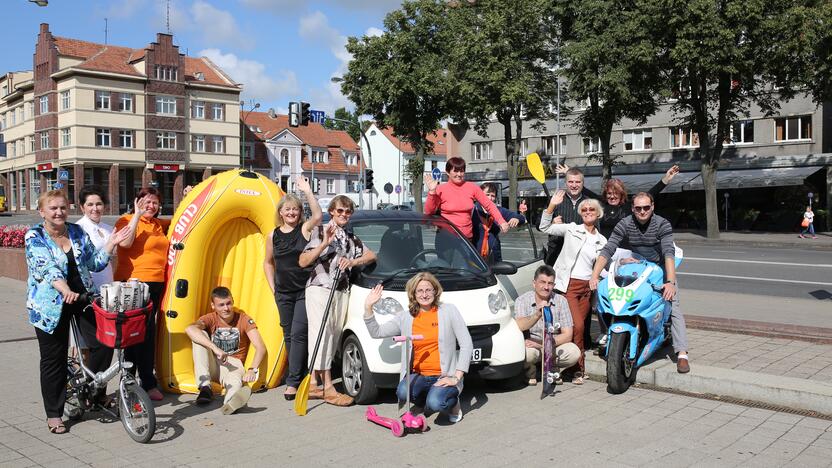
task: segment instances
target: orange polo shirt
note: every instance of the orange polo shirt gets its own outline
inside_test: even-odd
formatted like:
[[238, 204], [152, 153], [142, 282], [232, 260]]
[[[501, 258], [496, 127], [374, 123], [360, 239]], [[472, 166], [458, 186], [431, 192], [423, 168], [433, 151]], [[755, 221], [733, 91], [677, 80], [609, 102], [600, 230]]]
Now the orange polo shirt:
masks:
[[418, 315], [413, 319], [412, 330], [412, 335], [422, 335], [424, 339], [413, 342], [413, 371], [425, 376], [437, 376], [441, 375], [441, 371], [438, 338], [438, 312], [435, 306], [429, 311], [420, 311]]
[[[169, 243], [167, 237], [167, 231], [171, 221], [162, 219], [141, 217], [137, 226], [135, 239], [131, 247], [125, 248], [118, 246], [117, 251], [117, 261], [113, 276], [114, 280], [121, 281], [136, 278], [144, 282], [164, 282], [167, 257]], [[116, 223], [114, 228], [115, 232], [128, 225], [133, 215], [129, 214], [121, 217]]]

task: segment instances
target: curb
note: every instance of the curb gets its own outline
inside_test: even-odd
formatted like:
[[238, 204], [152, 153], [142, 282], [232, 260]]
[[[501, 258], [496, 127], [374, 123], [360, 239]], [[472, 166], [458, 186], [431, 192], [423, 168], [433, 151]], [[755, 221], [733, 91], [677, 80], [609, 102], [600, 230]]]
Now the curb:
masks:
[[797, 325], [745, 320], [703, 316], [685, 314], [686, 325], [690, 328], [739, 334], [804, 341], [821, 344], [832, 344], [832, 328], [803, 326]]
[[[667, 360], [660, 360], [638, 369], [636, 382], [662, 388], [689, 393], [715, 395], [813, 412], [825, 415], [832, 415], [832, 384], [804, 379], [766, 374], [694, 364], [689, 374], [678, 374], [674, 362]], [[606, 362], [590, 352], [585, 356], [586, 370], [594, 379], [606, 380]]]
[[688, 245], [711, 246], [723, 246], [740, 247], [744, 246], [768, 248], [798, 248], [807, 250], [826, 251], [832, 251], [832, 245], [828, 245], [823, 243], [796, 242], [763, 240], [744, 240], [720, 239], [716, 240], [698, 239], [674, 238], [677, 244], [681, 246]]

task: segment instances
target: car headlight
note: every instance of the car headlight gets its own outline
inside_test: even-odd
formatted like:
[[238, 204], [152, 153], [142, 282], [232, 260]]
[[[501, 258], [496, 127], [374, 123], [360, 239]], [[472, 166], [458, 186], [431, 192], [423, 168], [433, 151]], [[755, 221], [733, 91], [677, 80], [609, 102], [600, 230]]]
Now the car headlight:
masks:
[[384, 315], [397, 315], [403, 312], [404, 308], [400, 302], [393, 298], [389, 297], [385, 297], [380, 299], [377, 303], [373, 305], [372, 309], [375, 314]]
[[488, 301], [489, 308], [492, 314], [496, 314], [507, 307], [507, 299], [503, 291], [499, 290], [498, 292], [489, 294]]

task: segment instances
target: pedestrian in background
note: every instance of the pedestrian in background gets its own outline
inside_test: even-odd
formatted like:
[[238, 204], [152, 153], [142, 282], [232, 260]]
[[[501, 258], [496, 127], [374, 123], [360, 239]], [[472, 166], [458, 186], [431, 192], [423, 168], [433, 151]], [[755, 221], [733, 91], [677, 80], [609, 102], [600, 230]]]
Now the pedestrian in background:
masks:
[[[490, 264], [502, 261], [501, 243], [499, 238], [500, 230], [494, 219], [479, 203], [475, 202], [473, 210], [471, 214], [473, 238], [475, 242], [475, 247], [482, 257]], [[480, 186], [485, 194], [497, 207], [503, 217], [507, 221], [510, 229], [526, 223], [526, 218], [521, 214], [511, 211], [496, 204], [498, 193], [498, 185], [487, 181]]]
[[803, 229], [799, 237], [802, 238], [806, 238], [807, 234], [811, 236], [812, 240], [817, 238], [813, 225], [814, 218], [814, 214], [811, 206], [807, 206], [806, 210], [803, 214], [803, 218], [802, 225]]

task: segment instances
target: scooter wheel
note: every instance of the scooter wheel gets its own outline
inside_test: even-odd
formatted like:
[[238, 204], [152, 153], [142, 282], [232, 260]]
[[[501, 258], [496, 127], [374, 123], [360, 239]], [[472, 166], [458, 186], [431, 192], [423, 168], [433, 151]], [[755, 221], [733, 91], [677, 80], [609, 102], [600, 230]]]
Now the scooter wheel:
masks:
[[416, 421], [418, 425], [418, 429], [420, 432], [424, 432], [427, 428], [427, 424], [426, 419], [423, 415], [419, 415], [418, 417], [417, 415]]
[[391, 429], [392, 433], [395, 437], [402, 437], [404, 434], [404, 429], [400, 422], [398, 421], [392, 421], [391, 425]]

